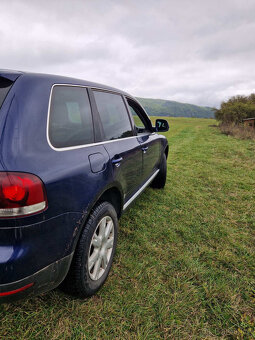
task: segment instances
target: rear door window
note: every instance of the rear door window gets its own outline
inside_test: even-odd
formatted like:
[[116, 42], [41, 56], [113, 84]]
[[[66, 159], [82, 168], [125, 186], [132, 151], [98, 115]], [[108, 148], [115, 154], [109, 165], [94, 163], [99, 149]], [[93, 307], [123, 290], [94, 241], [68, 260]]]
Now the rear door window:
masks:
[[60, 148], [76, 146], [88, 144], [94, 142], [93, 126], [91, 110], [87, 90], [88, 89], [76, 86], [64, 86], [58, 85], [53, 88], [51, 100], [49, 122], [49, 138], [52, 145], [57, 148]]
[[133, 136], [133, 132], [131, 124], [127, 110], [121, 95], [117, 94], [94, 90], [93, 91], [97, 107], [100, 117], [102, 123], [105, 140], [111, 140]]
[[11, 87], [13, 83], [14, 82], [10, 80], [3, 77], [0, 77], [0, 109], [2, 105], [7, 94]]

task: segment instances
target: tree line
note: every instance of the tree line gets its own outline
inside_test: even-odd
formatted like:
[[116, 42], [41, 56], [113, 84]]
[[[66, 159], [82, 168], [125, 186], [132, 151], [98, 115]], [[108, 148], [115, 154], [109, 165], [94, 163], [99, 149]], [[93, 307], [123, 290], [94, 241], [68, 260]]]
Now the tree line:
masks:
[[138, 100], [145, 109], [149, 116], [159, 116], [180, 117], [184, 117], [205, 118], [214, 118], [214, 112], [212, 108], [208, 107], [199, 106], [191, 104], [161, 99], [143, 98], [137, 98]]

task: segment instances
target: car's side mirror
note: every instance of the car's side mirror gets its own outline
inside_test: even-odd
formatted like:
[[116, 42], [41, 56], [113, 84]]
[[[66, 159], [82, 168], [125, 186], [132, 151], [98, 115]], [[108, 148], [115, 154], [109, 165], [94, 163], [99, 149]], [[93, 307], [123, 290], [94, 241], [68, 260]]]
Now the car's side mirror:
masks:
[[167, 132], [169, 129], [169, 125], [167, 121], [168, 120], [162, 119], [157, 119], [156, 122], [155, 127], [155, 131], [158, 132]]

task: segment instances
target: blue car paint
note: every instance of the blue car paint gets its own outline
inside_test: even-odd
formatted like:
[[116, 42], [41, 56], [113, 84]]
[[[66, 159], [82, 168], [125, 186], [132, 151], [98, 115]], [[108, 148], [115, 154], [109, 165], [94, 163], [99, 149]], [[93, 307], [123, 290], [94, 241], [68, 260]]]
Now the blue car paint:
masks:
[[[0, 218], [0, 292], [7, 288], [6, 284], [10, 284], [28, 277], [61, 260], [68, 258], [64, 263], [64, 269], [62, 275], [54, 269], [51, 282], [48, 286], [49, 289], [59, 284], [68, 270], [72, 256], [84, 223], [93, 206], [104, 192], [110, 188], [115, 188], [120, 192], [122, 207], [146, 181], [151, 174], [158, 168], [161, 155], [168, 145], [165, 137], [152, 133], [146, 136], [136, 136], [109, 143], [93, 144], [89, 146], [62, 151], [56, 151], [49, 144], [47, 138], [47, 116], [51, 89], [54, 84], [74, 84], [93, 88], [97, 87], [112, 91], [117, 91], [109, 87], [76, 79], [47, 75], [0, 72], [0, 76], [15, 80], [2, 106], [0, 113], [0, 171], [16, 171], [32, 173], [38, 176], [45, 185], [48, 202], [48, 210], [30, 216], [14, 218]], [[100, 132], [95, 124], [95, 142], [100, 142]], [[122, 159], [120, 166], [115, 164], [116, 155]], [[35, 289], [36, 292], [48, 290], [46, 280], [43, 289]], [[127, 94], [118, 90], [120, 94], [126, 96]], [[93, 110], [93, 98], [90, 98]], [[92, 91], [88, 89], [90, 96]]]

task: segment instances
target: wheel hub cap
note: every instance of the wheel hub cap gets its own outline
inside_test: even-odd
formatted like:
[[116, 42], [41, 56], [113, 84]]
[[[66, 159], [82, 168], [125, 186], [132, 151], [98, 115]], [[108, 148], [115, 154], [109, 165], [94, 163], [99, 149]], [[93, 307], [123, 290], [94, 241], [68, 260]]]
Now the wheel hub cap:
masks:
[[106, 216], [101, 219], [96, 228], [91, 241], [88, 259], [88, 265], [89, 275], [92, 280], [97, 280], [103, 275], [105, 271], [108, 266], [111, 256], [113, 248], [114, 236], [114, 227], [112, 218], [110, 216]]

